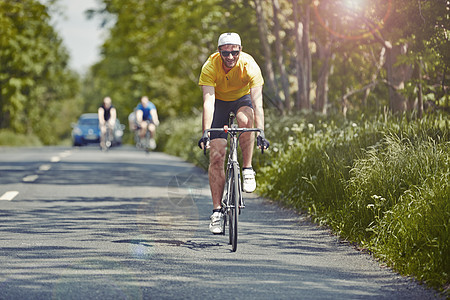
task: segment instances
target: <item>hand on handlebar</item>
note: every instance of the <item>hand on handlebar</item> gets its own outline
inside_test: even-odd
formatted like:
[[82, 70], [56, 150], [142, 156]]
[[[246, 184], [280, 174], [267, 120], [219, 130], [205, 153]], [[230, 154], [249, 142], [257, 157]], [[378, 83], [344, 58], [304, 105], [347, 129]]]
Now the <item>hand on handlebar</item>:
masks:
[[198, 144], [199, 148], [203, 149], [205, 154], [206, 154], [206, 149], [209, 148], [210, 141], [209, 137], [205, 136], [201, 136], [203, 137], [198, 141]]
[[268, 149], [270, 145], [269, 141], [265, 139], [265, 137], [261, 135], [257, 136], [257, 145], [261, 150]]

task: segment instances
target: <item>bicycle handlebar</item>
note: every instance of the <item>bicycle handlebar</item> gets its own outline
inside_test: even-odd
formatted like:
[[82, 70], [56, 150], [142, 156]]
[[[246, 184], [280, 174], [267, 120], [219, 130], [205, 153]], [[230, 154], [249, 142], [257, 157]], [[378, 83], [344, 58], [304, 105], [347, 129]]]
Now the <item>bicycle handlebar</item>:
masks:
[[[202, 139], [209, 138], [208, 133], [213, 132], [224, 132], [228, 134], [239, 134], [238, 137], [239, 139], [240, 134], [247, 132], [259, 132], [261, 137], [265, 139], [264, 131], [263, 129], [255, 128], [243, 128], [231, 127], [231, 128], [227, 125], [226, 125], [222, 128], [214, 128], [206, 129], [203, 134]], [[204, 145], [203, 149], [204, 151], [205, 156], [206, 154], [206, 145]], [[264, 147], [261, 147], [261, 153], [264, 153]]]

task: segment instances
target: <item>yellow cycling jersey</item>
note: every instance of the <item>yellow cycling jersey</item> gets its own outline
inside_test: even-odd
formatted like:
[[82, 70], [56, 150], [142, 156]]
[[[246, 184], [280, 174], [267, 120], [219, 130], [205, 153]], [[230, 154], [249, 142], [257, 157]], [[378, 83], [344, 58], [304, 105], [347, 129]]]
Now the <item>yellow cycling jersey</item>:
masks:
[[241, 52], [238, 60], [235, 66], [226, 74], [222, 66], [222, 59], [218, 51], [210, 56], [203, 66], [199, 80], [199, 86], [213, 86], [215, 89], [215, 97], [220, 100], [227, 101], [234, 101], [249, 93], [250, 95], [250, 89], [254, 87], [262, 86], [264, 82], [260, 69], [253, 57], [246, 53]]

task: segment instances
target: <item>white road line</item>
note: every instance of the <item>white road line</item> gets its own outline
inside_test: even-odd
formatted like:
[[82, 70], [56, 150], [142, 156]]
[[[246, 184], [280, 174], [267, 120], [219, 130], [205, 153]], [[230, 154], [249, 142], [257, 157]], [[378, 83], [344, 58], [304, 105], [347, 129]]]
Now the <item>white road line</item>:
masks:
[[61, 157], [55, 156], [51, 158], [50, 161], [53, 162], [58, 162], [62, 159], [59, 158]]
[[64, 158], [70, 156], [71, 154], [71, 152], [72, 151], [68, 150], [63, 152], [60, 154], [60, 157]]
[[51, 169], [51, 165], [49, 164], [43, 164], [45, 165], [41, 165], [39, 168], [40, 171], [47, 171]]
[[67, 157], [71, 155], [71, 151], [69, 150], [62, 152], [58, 155], [60, 156], [55, 156], [51, 157], [50, 161], [54, 163], [61, 161], [61, 158], [63, 158]]
[[5, 193], [1, 196], [0, 195], [0, 200], [3, 201], [10, 201], [14, 199], [19, 193], [18, 191], [9, 191]]
[[39, 176], [37, 175], [31, 175], [23, 177], [22, 181], [25, 182], [33, 182], [37, 180]]

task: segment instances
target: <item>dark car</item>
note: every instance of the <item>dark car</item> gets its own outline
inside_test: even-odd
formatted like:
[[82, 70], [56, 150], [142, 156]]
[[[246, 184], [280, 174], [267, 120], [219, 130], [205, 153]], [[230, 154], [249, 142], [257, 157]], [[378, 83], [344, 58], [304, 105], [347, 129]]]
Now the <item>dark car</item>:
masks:
[[[72, 124], [73, 129], [72, 133], [73, 146], [81, 146], [91, 144], [100, 144], [100, 133], [98, 115], [97, 113], [87, 113], [80, 116], [78, 121], [76, 124]], [[125, 126], [121, 124], [118, 119], [115, 124], [114, 131], [114, 135], [113, 146], [121, 145], [122, 141], [123, 131]]]

